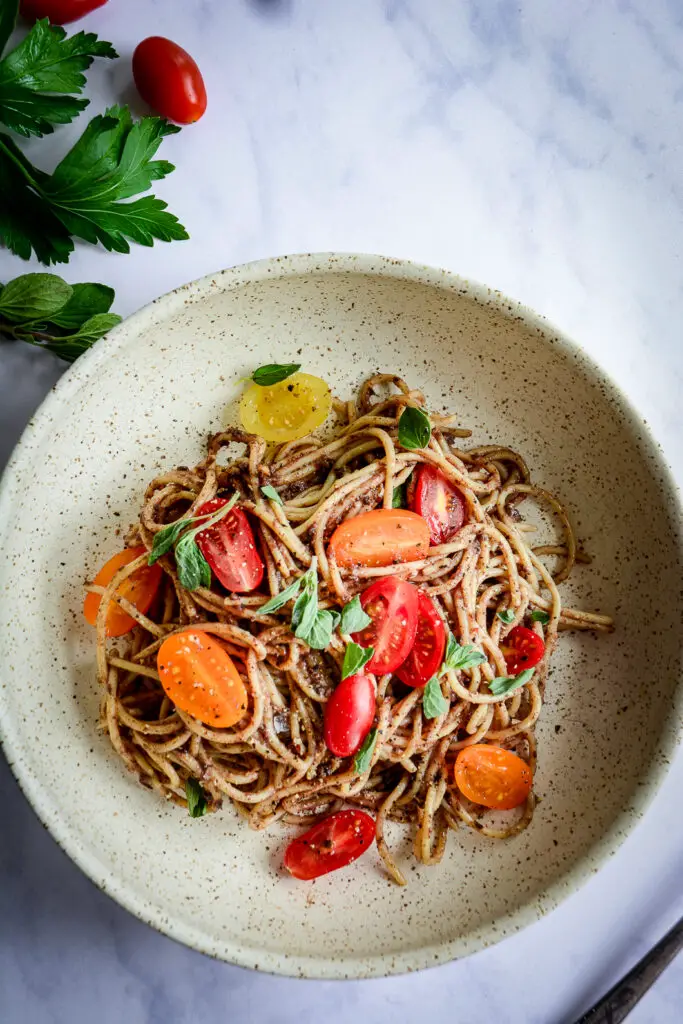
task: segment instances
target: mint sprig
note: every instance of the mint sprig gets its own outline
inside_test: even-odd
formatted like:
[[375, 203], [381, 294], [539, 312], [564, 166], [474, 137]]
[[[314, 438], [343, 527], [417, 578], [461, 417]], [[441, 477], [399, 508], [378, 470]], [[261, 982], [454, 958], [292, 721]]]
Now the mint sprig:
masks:
[[476, 666], [483, 663], [487, 660], [485, 655], [473, 645], [470, 644], [462, 646], [457, 642], [450, 632], [447, 641], [445, 656], [439, 674], [443, 674], [446, 670], [460, 670]]

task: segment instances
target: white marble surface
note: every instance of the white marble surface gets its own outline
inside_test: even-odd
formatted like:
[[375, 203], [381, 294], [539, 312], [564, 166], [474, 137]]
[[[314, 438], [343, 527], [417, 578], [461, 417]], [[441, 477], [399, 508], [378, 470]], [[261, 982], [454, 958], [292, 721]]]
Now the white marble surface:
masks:
[[[355, 250], [416, 258], [486, 282], [532, 305], [574, 336], [617, 380], [649, 422], [682, 482], [683, 230], [683, 6], [680, 0], [274, 0], [113, 0], [82, 23], [113, 41], [123, 58], [90, 74], [91, 112], [130, 94], [129, 57], [138, 40], [159, 30], [189, 48], [205, 71], [210, 107], [201, 123], [164, 142], [163, 154], [179, 168], [158, 190], [192, 233], [190, 241], [117, 256], [82, 245], [64, 273], [70, 280], [103, 280], [117, 287], [117, 310], [125, 315], [173, 286], [220, 267], [268, 255], [307, 250]], [[569, 1024], [683, 913], [683, 818], [679, 813], [683, 757], [679, 757], [643, 823], [599, 875], [549, 917], [514, 938], [461, 962], [405, 978], [355, 983], [304, 982], [259, 975], [211, 961], [151, 931], [94, 889], [44, 832], [3, 764], [0, 770], [3, 816], [0, 837], [0, 1020], [5, 1024], [207, 1024], [227, 1020], [248, 1024], [366, 1021], [379, 1024], [423, 1016], [436, 1023]], [[63, 368], [51, 357], [14, 343], [0, 346], [0, 465], [5, 459], [28, 417]], [[683, 959], [672, 966], [633, 1014], [633, 1024], [679, 1024], [683, 1002]], [[77, 131], [73, 126], [29, 147], [37, 161], [54, 161]], [[21, 262], [0, 251], [0, 281], [23, 271]]]

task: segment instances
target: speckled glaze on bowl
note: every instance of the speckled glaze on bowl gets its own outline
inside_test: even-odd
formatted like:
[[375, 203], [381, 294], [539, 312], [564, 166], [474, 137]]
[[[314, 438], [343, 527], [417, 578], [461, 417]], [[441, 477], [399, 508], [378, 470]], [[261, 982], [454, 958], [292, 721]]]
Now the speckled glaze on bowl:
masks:
[[[437, 964], [494, 942], [545, 914], [600, 866], [642, 814], [674, 750], [681, 718], [682, 547], [679, 505], [665, 465], [642, 423], [595, 365], [545, 321], [496, 292], [438, 270], [378, 257], [315, 255], [276, 259], [225, 271], [163, 297], [122, 324], [66, 375], [30, 424], [4, 477], [0, 499], [0, 722], [5, 750], [24, 791], [55, 838], [96, 883], [140, 918], [199, 950], [242, 965], [293, 975], [334, 978], [387, 975]], [[615, 615], [619, 629], [611, 636], [565, 635], [555, 657], [539, 732], [538, 810], [531, 828], [514, 840], [498, 843], [462, 830], [452, 836], [442, 865], [427, 869], [411, 862], [406, 834], [398, 825], [389, 833], [410, 879], [404, 890], [386, 880], [374, 849], [350, 869], [305, 885], [283, 876], [280, 865], [285, 832], [252, 833], [231, 809], [198, 821], [139, 787], [95, 730], [98, 702], [91, 631], [81, 618], [82, 582], [121, 543], [116, 531], [135, 518], [145, 483], [163, 467], [198, 461], [205, 433], [218, 429], [237, 393], [235, 381], [261, 363], [297, 361], [330, 380], [337, 394], [350, 397], [368, 372], [391, 369], [424, 390], [432, 409], [453, 408], [474, 432], [473, 443], [500, 440], [524, 453], [536, 479], [565, 498], [594, 565], [578, 572], [565, 594], [578, 604]], [[643, 636], [648, 637], [648, 659], [641, 658]]]

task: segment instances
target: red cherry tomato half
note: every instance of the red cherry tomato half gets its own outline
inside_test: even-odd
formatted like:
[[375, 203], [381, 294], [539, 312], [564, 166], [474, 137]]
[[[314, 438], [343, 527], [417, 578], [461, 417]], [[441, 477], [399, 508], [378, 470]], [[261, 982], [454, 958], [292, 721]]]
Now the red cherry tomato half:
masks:
[[296, 879], [311, 880], [347, 865], [362, 855], [375, 840], [375, 820], [364, 811], [349, 809], [332, 814], [316, 824], [304, 834], [291, 842], [285, 851], [284, 866]]
[[346, 757], [354, 755], [359, 749], [372, 724], [376, 709], [375, 679], [372, 675], [356, 674], [341, 681], [325, 705], [324, 726], [325, 741], [329, 750], [338, 757]]
[[352, 635], [355, 642], [364, 647], [374, 647], [374, 655], [366, 667], [367, 671], [377, 674], [392, 672], [406, 659], [413, 645], [417, 629], [418, 613], [418, 589], [411, 584], [396, 577], [380, 578], [364, 591], [360, 599], [363, 609], [373, 621], [365, 629]]
[[429, 527], [432, 544], [443, 544], [453, 539], [465, 522], [467, 505], [461, 493], [436, 467], [429, 464], [422, 464], [413, 472], [408, 489], [408, 502], [411, 509], [425, 519]]
[[396, 671], [398, 678], [407, 685], [414, 687], [423, 687], [438, 670], [442, 663], [446, 644], [446, 628], [442, 618], [431, 599], [423, 591], [418, 591], [418, 618], [416, 636], [412, 649], [403, 663]]
[[160, 115], [181, 124], [188, 124], [198, 121], [206, 111], [207, 97], [204, 82], [198, 66], [190, 54], [169, 39], [159, 36], [151, 36], [142, 41], [135, 50], [132, 63], [134, 80], [141, 97]]
[[35, 21], [47, 17], [52, 24], [61, 25], [68, 23], [83, 17], [92, 11], [104, 5], [108, 0], [21, 0], [20, 11], [23, 18], [30, 21]]
[[507, 670], [510, 675], [516, 675], [526, 669], [533, 668], [542, 660], [545, 652], [545, 646], [542, 638], [529, 628], [522, 626], [515, 626], [501, 644], [500, 648], [504, 656]]
[[[264, 572], [264, 564], [257, 550], [253, 532], [247, 516], [241, 508], [235, 507], [220, 521], [197, 535], [196, 542], [199, 548], [219, 582], [228, 590], [239, 593], [251, 592], [260, 585]], [[228, 503], [226, 498], [215, 498], [198, 508], [198, 515], [212, 514]]]

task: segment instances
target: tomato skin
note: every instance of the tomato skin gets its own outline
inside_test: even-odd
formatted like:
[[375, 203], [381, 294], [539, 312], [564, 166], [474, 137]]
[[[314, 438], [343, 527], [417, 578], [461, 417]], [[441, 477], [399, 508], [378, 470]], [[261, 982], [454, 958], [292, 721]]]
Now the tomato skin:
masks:
[[135, 83], [140, 95], [158, 114], [180, 124], [194, 123], [202, 117], [207, 107], [207, 94], [199, 67], [189, 53], [172, 41], [162, 36], [151, 36], [139, 43], [134, 52], [132, 64]]
[[543, 658], [545, 651], [545, 645], [543, 639], [531, 629], [523, 626], [515, 626], [505, 638], [500, 647], [505, 659], [507, 671], [511, 675], [516, 675], [526, 669], [535, 667]]
[[527, 799], [532, 787], [532, 774], [527, 764], [517, 755], [511, 751], [491, 744], [477, 744], [461, 749], [455, 761], [454, 770], [455, 783], [464, 796], [473, 802], [492, 809], [507, 810], [517, 807]]
[[341, 681], [325, 705], [324, 724], [324, 732], [325, 742], [329, 750], [338, 757], [352, 756], [358, 751], [371, 727], [376, 711], [376, 685], [374, 676], [367, 674], [356, 674]]
[[424, 687], [431, 677], [436, 674], [442, 663], [446, 644], [447, 634], [444, 622], [432, 600], [422, 591], [418, 591], [418, 615], [416, 635], [413, 646], [402, 665], [395, 672], [399, 679], [407, 685], [416, 688]]
[[417, 629], [419, 592], [413, 585], [396, 577], [385, 577], [377, 580], [361, 594], [360, 601], [364, 611], [374, 621], [363, 630], [352, 634], [354, 641], [364, 647], [374, 647], [374, 655], [365, 667], [369, 673], [382, 674], [395, 671], [406, 659], [414, 643]]
[[[117, 589], [117, 593], [129, 600], [143, 615], [148, 611], [157, 592], [162, 576], [161, 565], [156, 564], [152, 566], [144, 565], [124, 581]], [[147, 552], [145, 546], [140, 546], [135, 548], [128, 548], [115, 554], [98, 572], [93, 582], [97, 585], [105, 587], [110, 583], [118, 571]], [[111, 600], [108, 608], [105, 623], [105, 632], [108, 637], [119, 637], [129, 632], [138, 623], [120, 606]], [[95, 626], [101, 602], [101, 595], [94, 593], [88, 593], [85, 598], [83, 608], [84, 616], [91, 626]]]
[[375, 840], [375, 820], [362, 810], [347, 809], [328, 816], [287, 845], [284, 857], [284, 866], [293, 877], [302, 880], [311, 880], [347, 865], [362, 855]]
[[329, 542], [329, 550], [334, 556], [338, 565], [346, 567], [361, 565], [372, 567], [381, 567], [424, 558], [429, 552], [429, 527], [423, 518], [409, 510], [382, 508], [363, 513], [341, 523], [335, 530]]
[[221, 644], [204, 631], [188, 629], [168, 637], [161, 646], [157, 655], [157, 665], [163, 689], [171, 701], [181, 710], [209, 726], [216, 728], [228, 728], [237, 723], [247, 711], [247, 690], [230, 656]]
[[108, 0], [21, 0], [20, 9], [21, 16], [25, 19], [32, 22], [47, 17], [53, 25], [63, 25], [83, 17], [92, 11], [104, 5]]
[[430, 464], [421, 464], [415, 470], [410, 481], [408, 491], [408, 502], [412, 510], [423, 517], [428, 524], [432, 543], [436, 545], [450, 542], [466, 521], [467, 508], [465, 500], [460, 492], [439, 469]]
[[302, 372], [297, 372], [279, 383], [264, 387], [253, 382], [246, 388], [240, 401], [240, 417], [245, 430], [258, 435], [271, 442], [285, 442], [305, 437], [322, 425], [329, 413], [332, 403], [332, 395], [330, 387], [322, 378]]
[[[218, 580], [227, 590], [238, 593], [246, 593], [254, 590], [260, 585], [264, 574], [264, 564], [258, 552], [253, 532], [246, 514], [241, 508], [235, 507], [221, 521], [196, 535], [196, 543]], [[198, 515], [212, 514], [228, 503], [226, 498], [215, 498], [200, 507], [197, 512]]]

